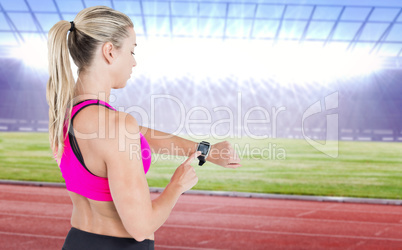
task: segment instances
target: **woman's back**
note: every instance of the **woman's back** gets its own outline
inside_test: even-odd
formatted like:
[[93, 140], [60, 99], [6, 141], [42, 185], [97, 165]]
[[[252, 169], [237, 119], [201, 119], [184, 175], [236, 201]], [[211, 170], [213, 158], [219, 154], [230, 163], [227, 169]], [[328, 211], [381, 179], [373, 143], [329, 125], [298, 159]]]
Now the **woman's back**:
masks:
[[[102, 105], [88, 105], [80, 107], [73, 120], [74, 137], [77, 143], [86, 167], [93, 175], [107, 179], [107, 166], [103, 158], [104, 152], [110, 150], [107, 140], [116, 132], [115, 125], [118, 126], [116, 119], [119, 115], [128, 115], [125, 113], [119, 112]], [[73, 203], [73, 209], [71, 221], [72, 226], [81, 230], [98, 234], [122, 237], [132, 238], [125, 228], [119, 216], [113, 201], [99, 201], [88, 198], [75, 192], [68, 191]], [[83, 104], [84, 100], [76, 102]], [[148, 239], [154, 239], [153, 234]]]

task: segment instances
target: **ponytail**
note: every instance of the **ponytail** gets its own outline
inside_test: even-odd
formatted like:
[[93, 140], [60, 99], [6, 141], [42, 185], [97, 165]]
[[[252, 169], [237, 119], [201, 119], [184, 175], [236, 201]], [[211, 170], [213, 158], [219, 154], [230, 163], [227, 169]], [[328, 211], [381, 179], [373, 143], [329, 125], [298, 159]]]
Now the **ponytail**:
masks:
[[[49, 73], [49, 79], [47, 83], [47, 87], [46, 96], [49, 107], [49, 140], [52, 151], [55, 158], [61, 158], [64, 147], [64, 140], [70, 127], [70, 121], [72, 106], [70, 103], [73, 99], [75, 81], [73, 75], [70, 63], [68, 46], [67, 43], [67, 35], [71, 26], [70, 22], [62, 20], [55, 24], [50, 30], [48, 36], [48, 51]], [[68, 126], [65, 135], [63, 130], [64, 126]]]
[[70, 63], [70, 54], [78, 70], [78, 74], [84, 71], [91, 65], [97, 48], [107, 42], [111, 42], [118, 50], [122, 45], [123, 40], [129, 36], [128, 27], [133, 28], [133, 24], [130, 18], [126, 15], [107, 6], [94, 6], [85, 9], [79, 12], [72, 23], [63, 20], [56, 23], [50, 30], [48, 36], [48, 45], [49, 79], [47, 85], [46, 99], [49, 105], [49, 141], [55, 159], [60, 159], [63, 153], [64, 147], [64, 141], [70, 128], [71, 113], [73, 105], [74, 91], [75, 83]]

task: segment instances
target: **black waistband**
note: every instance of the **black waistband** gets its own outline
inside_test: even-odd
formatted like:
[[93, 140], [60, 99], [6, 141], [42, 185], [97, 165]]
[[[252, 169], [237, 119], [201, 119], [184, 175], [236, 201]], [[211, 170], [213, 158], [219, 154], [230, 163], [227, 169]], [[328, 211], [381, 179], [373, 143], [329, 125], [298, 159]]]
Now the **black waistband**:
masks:
[[154, 250], [154, 241], [149, 239], [139, 242], [132, 238], [124, 238], [105, 235], [97, 234], [89, 232], [83, 231], [72, 226], [67, 236], [62, 249], [64, 250], [68, 250], [72, 249], [77, 250], [85, 249], [86, 250], [95, 249], [99, 250], [114, 249], [129, 250], [127, 249], [150, 250]]

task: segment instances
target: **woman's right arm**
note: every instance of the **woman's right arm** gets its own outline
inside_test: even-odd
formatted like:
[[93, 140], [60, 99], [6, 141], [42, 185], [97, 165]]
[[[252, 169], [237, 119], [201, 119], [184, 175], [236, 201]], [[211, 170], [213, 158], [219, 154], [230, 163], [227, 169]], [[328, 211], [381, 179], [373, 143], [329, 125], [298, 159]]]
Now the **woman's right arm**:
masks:
[[108, 112], [110, 116], [108, 120], [114, 123], [117, 132], [117, 136], [108, 136], [102, 144], [102, 154], [107, 167], [107, 174], [109, 181], [109, 185], [115, 206], [126, 230], [138, 241], [142, 241], [154, 233], [167, 219], [178, 199], [182, 193], [192, 188], [198, 181], [194, 168], [190, 164], [199, 154], [199, 152], [194, 153], [182, 164], [177, 169], [173, 175], [170, 182], [158, 198], [152, 201], [150, 195], [149, 189], [143, 168], [141, 154], [141, 150], [139, 132], [139, 127], [134, 117], [129, 114], [122, 112]]

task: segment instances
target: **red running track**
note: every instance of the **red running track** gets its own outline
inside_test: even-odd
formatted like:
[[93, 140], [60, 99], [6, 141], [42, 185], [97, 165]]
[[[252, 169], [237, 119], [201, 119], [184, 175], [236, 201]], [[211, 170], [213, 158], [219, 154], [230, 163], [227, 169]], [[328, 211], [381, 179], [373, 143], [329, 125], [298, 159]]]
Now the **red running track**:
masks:
[[[155, 234], [155, 249], [315, 249], [402, 249], [402, 206], [303, 201], [279, 200], [248, 198], [218, 197], [183, 194], [166, 223]], [[2, 184], [0, 188], [0, 249], [61, 249], [66, 235], [70, 227], [70, 219], [72, 208], [72, 204], [65, 188], [21, 186]], [[159, 194], [151, 194], [154, 199]]]

